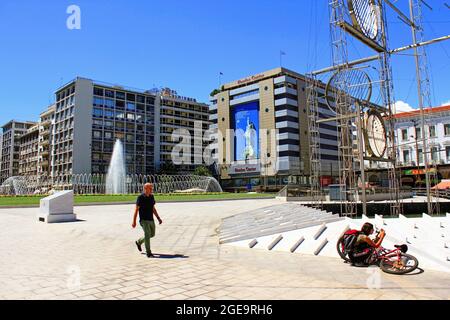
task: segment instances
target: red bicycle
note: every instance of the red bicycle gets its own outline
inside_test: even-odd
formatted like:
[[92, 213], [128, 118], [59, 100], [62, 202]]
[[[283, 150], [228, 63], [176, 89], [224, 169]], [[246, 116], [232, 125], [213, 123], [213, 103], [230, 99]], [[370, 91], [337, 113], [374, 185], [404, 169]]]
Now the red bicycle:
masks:
[[[408, 246], [404, 244], [402, 245], [395, 245], [395, 249], [389, 250], [381, 246], [378, 248], [373, 248], [370, 259], [371, 263], [369, 264], [375, 264], [379, 266], [383, 271], [387, 273], [400, 275], [409, 273], [413, 271], [418, 268], [419, 263], [417, 259], [413, 256], [406, 253], [408, 250]], [[344, 250], [343, 237], [341, 237], [337, 243], [337, 250], [341, 258], [347, 262], [350, 262], [350, 259]]]

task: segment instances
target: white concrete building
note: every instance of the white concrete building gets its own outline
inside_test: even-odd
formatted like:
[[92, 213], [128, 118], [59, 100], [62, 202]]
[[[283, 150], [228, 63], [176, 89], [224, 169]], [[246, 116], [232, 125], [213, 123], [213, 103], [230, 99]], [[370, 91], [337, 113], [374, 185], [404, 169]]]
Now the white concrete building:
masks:
[[[422, 135], [422, 125], [420, 111], [418, 111], [399, 113], [395, 115], [396, 121], [395, 126], [397, 141], [397, 156], [399, 165], [404, 166], [424, 166], [424, 159]], [[429, 150], [428, 159], [437, 165], [450, 164], [450, 105], [425, 109], [425, 135]]]
[[19, 175], [19, 162], [20, 137], [27, 132], [28, 129], [37, 123], [31, 122], [26, 122], [11, 120], [2, 127], [2, 138], [0, 166], [0, 184], [9, 177]]
[[[120, 138], [124, 146], [126, 169], [128, 174], [151, 174], [158, 170], [163, 163], [169, 162], [172, 149], [176, 142], [171, 141], [171, 133], [176, 129], [186, 129], [193, 133], [194, 121], [203, 121], [202, 133], [209, 128], [208, 105], [197, 102], [195, 99], [178, 96], [176, 92], [167, 88], [160, 90], [142, 90], [113, 85], [78, 77], [60, 88], [56, 92], [54, 127], [52, 135], [51, 174], [61, 182], [68, 182], [72, 174], [103, 174], [107, 172], [115, 141]], [[177, 168], [180, 172], [192, 170], [195, 164], [182, 164]]]

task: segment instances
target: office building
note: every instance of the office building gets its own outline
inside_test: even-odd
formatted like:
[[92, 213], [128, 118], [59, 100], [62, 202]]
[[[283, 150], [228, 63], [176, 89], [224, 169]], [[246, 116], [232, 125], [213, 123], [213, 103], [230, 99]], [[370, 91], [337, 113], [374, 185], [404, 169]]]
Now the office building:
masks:
[[[171, 151], [176, 142], [171, 142], [171, 133], [176, 129], [186, 129], [190, 131], [194, 128], [194, 121], [203, 121], [202, 131], [206, 131], [209, 125], [208, 118], [208, 106], [197, 102], [193, 99], [180, 96], [174, 91], [166, 88], [162, 90], [141, 90], [103, 83], [79, 77], [55, 91], [56, 97], [52, 143], [51, 166], [52, 176], [61, 182], [68, 181], [72, 174], [103, 174], [107, 172], [115, 141], [119, 139], [123, 142], [127, 174], [151, 174], [157, 172], [163, 164], [171, 161]], [[177, 167], [180, 172], [191, 170], [196, 165], [189, 161]]]
[[36, 124], [31, 127], [24, 133], [20, 136], [19, 141], [19, 176], [28, 176], [37, 177], [38, 173], [38, 167], [39, 139], [39, 124]]
[[[243, 188], [250, 184], [254, 186], [282, 186], [289, 182], [302, 184], [308, 182], [310, 173], [309, 156], [309, 142], [305, 76], [284, 68], [277, 68], [226, 84], [212, 94], [210, 110], [211, 129], [217, 132], [216, 144], [217, 150], [216, 158], [220, 168], [223, 186], [230, 189]], [[335, 121], [319, 124], [320, 130], [321, 155], [323, 172], [332, 175], [338, 175], [338, 163], [337, 126]], [[326, 118], [335, 115], [326, 105], [324, 99], [321, 99], [319, 105], [320, 118]], [[324, 88], [319, 88], [320, 93], [324, 94]], [[236, 135], [230, 135], [232, 129]]]
[[45, 111], [40, 114], [39, 125], [39, 132], [38, 155], [38, 175], [42, 177], [51, 177], [51, 168], [50, 164], [51, 160], [51, 149], [53, 136], [54, 120], [56, 105], [51, 105]]
[[20, 147], [20, 137], [27, 132], [27, 130], [37, 123], [31, 122], [25, 122], [12, 120], [2, 126], [2, 145], [0, 169], [0, 183], [4, 182], [7, 178], [19, 175]]

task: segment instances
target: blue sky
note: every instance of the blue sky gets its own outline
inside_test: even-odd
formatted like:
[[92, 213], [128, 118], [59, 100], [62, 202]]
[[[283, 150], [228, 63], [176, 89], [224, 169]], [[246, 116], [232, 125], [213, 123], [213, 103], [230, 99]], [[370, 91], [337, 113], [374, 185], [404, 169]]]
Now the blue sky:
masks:
[[[178, 91], [180, 95], [191, 96], [206, 102], [211, 91], [219, 85], [218, 73], [223, 72], [222, 82], [227, 82], [279, 66], [279, 52], [284, 50], [283, 66], [302, 73], [308, 70], [325, 67], [331, 63], [327, 0], [192, 0], [188, 1], [172, 0], [77, 0], [65, 1], [1, 0], [0, 5], [0, 111], [0, 124], [12, 119], [33, 120], [53, 99], [53, 92], [60, 85], [80, 76], [111, 83], [146, 89], [156, 86], [168, 86]], [[428, 47], [432, 85], [432, 103], [438, 105], [450, 100], [449, 80], [450, 68], [450, 41]], [[414, 65], [412, 56], [403, 55], [393, 58], [395, 98], [417, 107], [417, 95], [414, 79]], [[424, 15], [427, 39], [450, 34], [450, 10], [444, 5], [445, 1], [428, 0], [434, 11], [425, 10]], [[409, 44], [411, 40], [410, 30], [390, 13], [390, 44], [392, 48]], [[66, 29], [67, 7], [72, 4], [78, 5], [81, 10], [81, 30]], [[352, 57], [362, 57], [367, 54], [355, 41], [349, 45]], [[407, 1], [403, 0], [397, 3], [405, 11]]]

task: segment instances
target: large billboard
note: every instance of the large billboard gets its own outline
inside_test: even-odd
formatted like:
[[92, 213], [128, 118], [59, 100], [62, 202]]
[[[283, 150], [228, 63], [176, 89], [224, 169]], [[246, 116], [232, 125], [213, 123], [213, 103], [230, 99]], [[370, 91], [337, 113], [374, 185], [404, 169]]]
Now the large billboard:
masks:
[[254, 101], [233, 107], [232, 112], [232, 123], [235, 134], [234, 149], [234, 161], [246, 161], [259, 159], [259, 101]]

